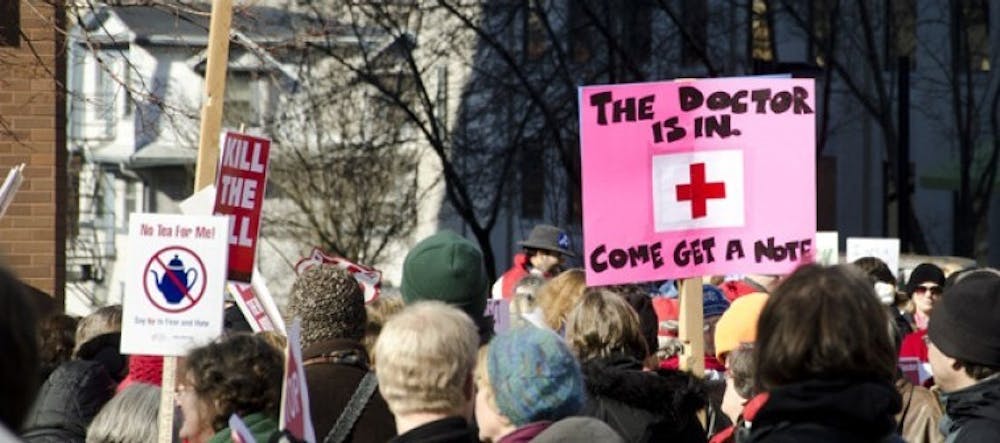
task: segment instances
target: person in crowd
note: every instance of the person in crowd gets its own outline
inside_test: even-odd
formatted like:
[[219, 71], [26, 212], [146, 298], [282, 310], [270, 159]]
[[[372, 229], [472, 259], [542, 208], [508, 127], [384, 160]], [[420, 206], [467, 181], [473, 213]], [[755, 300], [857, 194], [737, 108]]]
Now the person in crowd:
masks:
[[116, 390], [119, 393], [134, 383], [142, 383], [157, 386], [161, 386], [162, 382], [163, 356], [133, 355], [128, 356], [128, 371], [127, 375], [118, 385]]
[[[716, 358], [715, 339], [715, 328], [718, 321], [730, 306], [730, 302], [718, 287], [703, 283], [703, 297], [702, 308], [703, 312], [705, 367], [708, 372], [707, 377], [711, 380], [720, 379], [725, 370], [724, 365]], [[679, 359], [675, 357], [661, 362], [661, 367], [665, 369], [678, 369]]]
[[475, 325], [465, 312], [436, 300], [412, 304], [387, 322], [375, 345], [375, 361], [379, 386], [384, 398], [395, 418], [396, 429], [399, 435], [389, 441], [398, 443], [409, 442], [478, 442], [477, 435], [469, 426], [474, 400], [474, 369], [479, 342]]
[[37, 317], [32, 300], [24, 285], [6, 268], [0, 267], [0, 326], [0, 349], [3, 353], [0, 363], [0, 379], [5, 380], [0, 385], [0, 441], [17, 441], [12, 434], [20, 429], [24, 418], [32, 403], [38, 388], [39, 352]]
[[927, 333], [927, 326], [935, 306], [942, 297], [945, 283], [945, 277], [942, 270], [937, 266], [931, 263], [924, 263], [917, 266], [910, 275], [907, 285], [907, 292], [912, 300], [914, 307], [911, 325], [914, 332], [905, 335], [899, 353], [899, 358], [915, 358], [919, 360], [921, 365], [921, 382], [928, 386], [933, 383], [928, 357], [928, 348], [924, 340]]
[[84, 442], [87, 428], [94, 417], [113, 396], [118, 383], [124, 379], [128, 370], [128, 358], [120, 353], [121, 305], [114, 305], [101, 308], [80, 320], [76, 333], [77, 341], [73, 359], [60, 365], [43, 383], [24, 423], [22, 437], [29, 442]]
[[647, 286], [636, 284], [624, 284], [603, 287], [623, 297], [638, 315], [640, 324], [640, 331], [649, 351], [649, 358], [643, 363], [646, 368], [659, 368], [659, 360], [653, 351], [659, 348], [658, 335], [659, 324], [657, 313], [653, 305], [651, 294]]
[[194, 349], [189, 352], [177, 386], [176, 400], [180, 407], [183, 419], [178, 435], [189, 443], [216, 443], [229, 442], [231, 437], [228, 421], [232, 414], [238, 414], [258, 442], [266, 442], [277, 435], [278, 427], [277, 419], [283, 378], [283, 357], [273, 346], [259, 336], [248, 334], [235, 334]]
[[571, 313], [566, 324], [566, 339], [581, 364], [588, 401], [580, 414], [604, 421], [629, 442], [669, 441], [674, 442], [705, 442], [706, 436], [696, 416], [697, 412], [706, 406], [706, 394], [702, 383], [689, 374], [675, 371], [645, 371], [642, 365], [648, 354], [646, 343], [641, 334], [638, 316], [621, 296], [605, 289], [592, 289], [587, 291]]
[[122, 306], [119, 304], [100, 307], [92, 313], [82, 318], [78, 323], [74, 341], [76, 345], [74, 352], [75, 355], [81, 346], [99, 336], [111, 333], [117, 333], [121, 331], [122, 315]]
[[387, 294], [384, 287], [381, 295], [377, 298], [371, 301], [365, 305], [367, 319], [365, 329], [365, 335], [362, 341], [370, 360], [373, 355], [374, 345], [381, 331], [388, 319], [402, 311], [405, 306], [402, 299], [398, 293], [392, 294]]
[[[907, 443], [940, 443], [945, 440], [939, 430], [939, 423], [943, 414], [943, 409], [937, 396], [926, 387], [914, 385], [905, 375], [901, 369], [897, 368], [895, 386], [902, 399], [903, 408], [895, 417], [897, 425], [897, 432]], [[903, 337], [898, 326], [890, 314], [889, 331], [888, 331], [898, 353]]]
[[714, 333], [715, 357], [725, 366], [725, 389], [720, 408], [733, 425], [715, 434], [711, 441], [717, 443], [734, 441], [734, 430], [739, 426], [744, 407], [756, 394], [754, 387], [754, 376], [752, 360], [753, 346], [756, 340], [758, 318], [768, 298], [766, 293], [752, 293], [737, 298], [717, 321]]
[[1000, 441], [1000, 330], [997, 326], [1000, 322], [1000, 278], [992, 272], [975, 272], [961, 277], [936, 306], [934, 314], [929, 321], [928, 332], [929, 358], [937, 385], [941, 389], [946, 415], [939, 427], [946, 436], [949, 443]]
[[896, 369], [895, 353], [888, 332], [888, 319], [866, 275], [852, 265], [825, 267], [807, 264], [793, 272], [770, 296], [759, 317], [753, 361], [758, 395], [751, 402], [764, 402], [754, 414], [743, 413], [743, 422], [752, 423], [747, 441], [871, 442], [902, 441], [895, 433], [896, 425], [894, 418], [901, 408], [901, 400], [893, 385]]
[[437, 300], [453, 306], [465, 312], [476, 324], [481, 345], [487, 343], [494, 333], [492, 318], [485, 316], [485, 311], [489, 288], [489, 280], [484, 269], [482, 253], [472, 242], [446, 229], [419, 241], [409, 252], [404, 260], [402, 272], [400, 290], [404, 303], [408, 305], [422, 300]]
[[752, 293], [769, 293], [775, 289], [781, 281], [780, 276], [775, 275], [755, 274], [727, 276], [719, 286], [726, 298], [731, 301], [744, 295]]
[[909, 303], [908, 295], [897, 290], [897, 280], [883, 260], [875, 257], [862, 257], [852, 263], [867, 274], [872, 282], [876, 295], [881, 303], [886, 306], [898, 331], [904, 336], [912, 332], [912, 327], [907, 317], [910, 314], [906, 308]]
[[573, 268], [563, 272], [546, 282], [539, 290], [537, 296], [537, 302], [542, 314], [545, 325], [551, 329], [560, 333], [564, 331], [566, 319], [573, 308], [582, 296], [586, 288], [585, 273], [583, 269]]
[[556, 421], [575, 414], [582, 408], [584, 400], [583, 382], [578, 363], [563, 341], [554, 332], [523, 324], [497, 336], [480, 350], [475, 372], [476, 388], [475, 412], [480, 441], [498, 443], [530, 441]]
[[137, 382], [115, 395], [100, 411], [94, 419], [87, 430], [86, 443], [144, 443], [156, 441], [158, 433], [158, 415], [160, 399], [160, 387]]
[[513, 265], [493, 284], [491, 292], [493, 299], [513, 300], [515, 285], [526, 275], [536, 275], [546, 279], [551, 278], [561, 272], [565, 257], [575, 256], [570, 249], [570, 240], [568, 234], [563, 230], [554, 226], [542, 224], [533, 227], [528, 239], [518, 242], [523, 248], [523, 252], [516, 254], [513, 259]]
[[78, 318], [64, 314], [54, 314], [42, 320], [39, 326], [39, 330], [41, 370], [39, 380], [44, 381], [60, 365], [71, 359], [75, 345], [75, 336]]
[[[288, 312], [290, 317], [301, 320], [302, 342], [302, 355], [310, 401], [310, 410], [317, 439], [322, 439], [331, 434], [337, 436], [336, 441], [369, 442], [384, 442], [396, 435], [393, 417], [375, 383], [374, 375], [369, 370], [369, 358], [362, 343], [367, 323], [363, 292], [355, 279], [345, 270], [332, 266], [315, 266], [298, 275], [289, 293]], [[352, 402], [355, 392], [363, 392], [361, 396]]]
[[511, 324], [517, 326], [526, 324], [530, 324], [540, 327], [547, 328], [544, 323], [544, 318], [540, 307], [537, 306], [537, 293], [546, 280], [543, 277], [529, 274], [522, 277], [520, 281], [515, 285], [513, 298], [510, 300], [509, 309]]

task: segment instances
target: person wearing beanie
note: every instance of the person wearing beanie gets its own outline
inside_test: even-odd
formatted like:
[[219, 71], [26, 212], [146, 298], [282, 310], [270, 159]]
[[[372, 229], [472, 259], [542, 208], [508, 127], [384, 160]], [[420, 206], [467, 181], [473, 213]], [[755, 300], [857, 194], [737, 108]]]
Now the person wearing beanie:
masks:
[[514, 286], [526, 275], [536, 275], [548, 279], [562, 272], [565, 258], [575, 256], [570, 249], [570, 241], [567, 232], [556, 226], [541, 224], [534, 226], [528, 238], [517, 243], [523, 247], [523, 251], [514, 256], [512, 267], [503, 274], [493, 285], [491, 291], [492, 298], [510, 300], [514, 297]]
[[481, 441], [500, 443], [529, 441], [546, 429], [554, 422], [578, 413], [584, 402], [583, 380], [578, 363], [560, 337], [551, 331], [525, 324], [500, 334], [480, 350], [476, 370], [476, 417]]
[[1000, 327], [1000, 277], [990, 272], [976, 272], [959, 280], [936, 306], [928, 328], [929, 359], [937, 384], [941, 389], [946, 416], [941, 420], [940, 429], [947, 437], [947, 442], [973, 442], [1000, 441]]
[[768, 299], [768, 293], [750, 293], [737, 298], [717, 321], [715, 328], [715, 356], [725, 366], [726, 378], [726, 386], [720, 409], [735, 424], [713, 435], [712, 443], [733, 441], [735, 428], [744, 417], [744, 409], [748, 401], [756, 395], [753, 385], [754, 375], [752, 360], [753, 344], [756, 340], [758, 318]]
[[451, 231], [445, 230], [423, 239], [412, 248], [404, 259], [400, 287], [400, 291], [405, 304], [410, 305], [420, 301], [440, 301], [464, 311], [478, 327], [481, 344], [485, 344], [493, 335], [492, 319], [484, 317], [489, 287], [489, 280], [484, 269], [482, 253], [472, 242]]
[[[291, 318], [298, 318], [301, 324], [302, 356], [310, 402], [310, 411], [317, 438], [322, 439], [328, 435], [369, 372], [369, 358], [362, 343], [367, 319], [363, 292], [355, 279], [345, 270], [332, 266], [316, 266], [300, 274], [294, 283], [289, 294], [288, 313]], [[379, 390], [376, 386], [373, 391], [360, 406], [361, 410], [343, 441], [354, 442], [383, 442], [395, 436], [395, 421]], [[374, 381], [374, 375], [367, 378]]]
[[942, 295], [946, 278], [941, 268], [932, 263], [922, 263], [912, 271], [907, 282], [907, 293], [912, 301], [914, 310], [912, 322], [915, 330], [925, 330], [927, 326], [935, 305], [940, 299]]
[[920, 382], [928, 386], [933, 385], [932, 374], [928, 358], [928, 348], [925, 341], [928, 323], [935, 306], [943, 296], [943, 286], [945, 282], [945, 277], [942, 270], [937, 266], [931, 263], [924, 263], [917, 266], [911, 273], [906, 287], [914, 308], [911, 325], [915, 331], [905, 335], [900, 348], [899, 358], [908, 360], [915, 358], [920, 361]]

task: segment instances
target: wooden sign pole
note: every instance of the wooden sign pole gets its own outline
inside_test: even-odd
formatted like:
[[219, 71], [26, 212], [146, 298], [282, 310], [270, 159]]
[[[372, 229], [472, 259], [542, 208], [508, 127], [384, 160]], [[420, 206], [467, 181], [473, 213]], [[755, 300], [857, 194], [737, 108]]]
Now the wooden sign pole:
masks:
[[[219, 155], [219, 135], [221, 128], [229, 50], [229, 39], [232, 17], [232, 0], [213, 0], [212, 4], [206, 65], [204, 102], [202, 110], [199, 140], [199, 148], [195, 172], [194, 193], [214, 183]], [[174, 392], [176, 384], [177, 357], [166, 356], [163, 365], [161, 397], [158, 425], [158, 443], [172, 443], [174, 415]]]
[[680, 289], [679, 338], [683, 345], [684, 349], [679, 359], [679, 368], [699, 377], [703, 377], [705, 369], [704, 350], [703, 290], [701, 278], [688, 278], [683, 280]]

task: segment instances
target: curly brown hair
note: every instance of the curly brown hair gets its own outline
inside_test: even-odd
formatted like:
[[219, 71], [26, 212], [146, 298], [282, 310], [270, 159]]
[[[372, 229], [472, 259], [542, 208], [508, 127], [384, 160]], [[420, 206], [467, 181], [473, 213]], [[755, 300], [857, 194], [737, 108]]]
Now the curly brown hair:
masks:
[[236, 413], [244, 417], [252, 413], [261, 412], [276, 417], [280, 402], [283, 377], [283, 356], [262, 337], [249, 334], [236, 334], [193, 350], [188, 355], [186, 363], [186, 379], [198, 397], [211, 407], [210, 415], [213, 428], [217, 431], [225, 428], [231, 414]]

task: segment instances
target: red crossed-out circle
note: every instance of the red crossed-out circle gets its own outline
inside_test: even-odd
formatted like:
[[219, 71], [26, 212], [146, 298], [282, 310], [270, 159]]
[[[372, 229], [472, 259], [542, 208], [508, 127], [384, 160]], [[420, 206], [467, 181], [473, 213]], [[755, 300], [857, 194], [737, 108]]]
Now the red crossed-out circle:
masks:
[[[152, 255], [145, 267], [143, 277], [143, 289], [148, 300], [159, 310], [170, 313], [180, 313], [188, 310], [194, 307], [202, 298], [207, 287], [206, 276], [206, 269], [202, 260], [194, 251], [182, 246], [168, 246], [158, 251]], [[198, 277], [201, 281], [200, 289], [197, 294], [190, 293], [177, 282], [169, 280], [175, 277], [170, 273], [167, 267], [159, 257], [165, 253], [168, 253], [173, 251], [180, 251], [186, 253], [195, 259], [200, 272]], [[191, 301], [189, 305], [179, 308], [170, 308], [166, 303], [162, 303], [157, 300], [161, 297], [158, 288], [152, 288], [155, 294], [151, 293], [151, 288], [149, 287], [150, 273], [152, 267], [156, 263], [163, 268], [164, 274], [160, 278], [169, 281], [185, 292], [184, 297]]]

